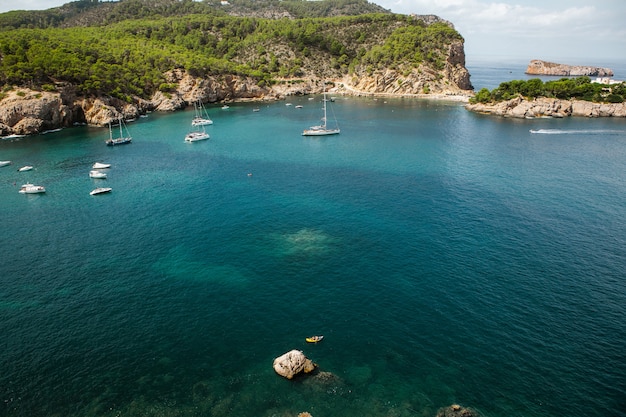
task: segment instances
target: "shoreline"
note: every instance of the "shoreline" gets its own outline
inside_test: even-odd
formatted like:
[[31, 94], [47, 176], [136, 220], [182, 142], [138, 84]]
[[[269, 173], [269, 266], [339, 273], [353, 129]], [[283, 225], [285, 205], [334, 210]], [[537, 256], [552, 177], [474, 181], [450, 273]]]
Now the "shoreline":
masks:
[[602, 117], [616, 117], [621, 118], [626, 117], [626, 103], [598, 103], [579, 100], [566, 100], [547, 98], [537, 98], [533, 100], [529, 100], [518, 97], [507, 101], [491, 104], [485, 104], [481, 103], [471, 104], [467, 104], [465, 107], [468, 111], [507, 118], [530, 119], [541, 118], [556, 118], [579, 117], [595, 118]]
[[[134, 119], [151, 111], [167, 113], [186, 109], [194, 100], [178, 95], [168, 99], [156, 97], [149, 101], [139, 99], [133, 104], [124, 103], [109, 96], [87, 97], [77, 97], [70, 104], [63, 104], [60, 98], [60, 93], [43, 93], [25, 89], [19, 89], [25, 92], [21, 98], [15, 94], [11, 97], [0, 102], [0, 113], [15, 114], [17, 109], [23, 111], [12, 126], [0, 122], [0, 140], [17, 139], [47, 133], [81, 124], [93, 126], [106, 127], [111, 120], [115, 120], [120, 116], [127, 120]], [[358, 90], [340, 81], [334, 81], [335, 87], [329, 89], [327, 93], [355, 97], [405, 98], [444, 101], [459, 103], [468, 103], [470, 98], [474, 93], [469, 91], [465, 94], [456, 92], [424, 94], [373, 92]], [[256, 103], [284, 101], [288, 96], [303, 96], [321, 94], [309, 87], [305, 89], [297, 88], [273, 90], [271, 94], [265, 94], [255, 97], [231, 97], [220, 100], [210, 101], [208, 103]], [[71, 117], [77, 113], [82, 113], [87, 120], [78, 122]]]

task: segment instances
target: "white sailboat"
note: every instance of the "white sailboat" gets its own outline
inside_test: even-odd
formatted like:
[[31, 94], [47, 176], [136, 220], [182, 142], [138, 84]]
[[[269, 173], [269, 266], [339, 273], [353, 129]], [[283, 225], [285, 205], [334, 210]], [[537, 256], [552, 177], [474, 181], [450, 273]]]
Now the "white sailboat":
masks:
[[339, 134], [340, 130], [335, 120], [335, 128], [329, 128], [327, 124], [327, 103], [325, 85], [324, 83], [323, 102], [323, 116], [321, 125], [313, 126], [308, 129], [305, 129], [302, 134], [304, 136], [322, 136]]
[[210, 138], [210, 135], [204, 129], [188, 133], [185, 137], [185, 141], [188, 142], [194, 142], [199, 141], [206, 140]]
[[112, 130], [111, 123], [109, 123], [109, 139], [105, 141], [107, 146], [114, 146], [128, 144], [132, 142], [132, 138], [127, 131], [127, 136], [124, 136], [123, 127], [125, 126], [122, 118], [119, 118], [119, 124], [120, 130], [119, 137], [115, 138], [114, 139]]
[[201, 101], [196, 102], [198, 103], [194, 103], [195, 111], [195, 115], [191, 122], [192, 126], [197, 126], [212, 125], [213, 123], [208, 114]]
[[189, 133], [185, 136], [185, 142], [194, 142], [199, 141], [206, 140], [210, 138], [210, 136], [206, 131], [204, 125], [194, 125], [194, 130]]

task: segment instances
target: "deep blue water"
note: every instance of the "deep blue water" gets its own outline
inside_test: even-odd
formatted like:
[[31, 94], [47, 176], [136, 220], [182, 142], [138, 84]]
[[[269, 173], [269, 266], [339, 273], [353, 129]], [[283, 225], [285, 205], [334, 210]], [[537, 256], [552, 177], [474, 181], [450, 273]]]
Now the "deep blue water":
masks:
[[[467, 60], [466, 66], [471, 75], [470, 80], [477, 93], [482, 87], [491, 90], [498, 87], [501, 82], [513, 80], [526, 80], [534, 78], [538, 78], [545, 82], [550, 81], [554, 81], [564, 78], [559, 76], [541, 76], [524, 74], [531, 59], [524, 60], [520, 59], [504, 58], [499, 59], [493, 56], [480, 56], [476, 57], [470, 56]], [[570, 65], [589, 66], [607, 68], [612, 69], [614, 73], [613, 80], [626, 80], [626, 61], [622, 57], [617, 57], [613, 59], [605, 61], [590, 61], [586, 59], [574, 58], [554, 60], [559, 63]], [[597, 77], [589, 77], [593, 80]]]
[[[314, 416], [435, 416], [437, 409], [457, 402], [488, 416], [561, 416], [565, 410], [586, 416], [624, 416], [626, 384], [626, 119], [509, 120], [469, 113], [458, 103], [421, 100], [338, 97], [333, 107], [343, 133], [318, 139], [299, 136], [302, 129], [318, 122], [319, 96], [262, 105], [259, 112], [251, 112], [254, 105], [236, 104], [226, 111], [211, 106], [210, 141], [185, 144], [192, 113], [154, 114], [128, 125], [135, 142], [124, 147], [105, 147], [106, 129], [80, 127], [18, 140], [0, 140], [0, 160], [13, 160], [12, 166], [0, 168], [0, 212], [3, 234], [0, 246], [0, 416], [294, 416], [306, 410]], [[291, 349], [299, 349], [318, 364], [323, 375], [286, 381], [272, 370], [272, 359]], [[482, 67], [472, 73], [497, 87], [509, 74]], [[111, 162], [107, 180], [92, 180], [86, 175], [94, 161]], [[46, 195], [21, 195], [16, 190], [27, 180], [47, 187]], [[101, 183], [113, 188], [112, 193], [94, 197], [88, 192]], [[305, 336], [325, 334], [322, 344], [306, 345]], [[30, 163], [35, 170], [18, 174], [17, 167]]]

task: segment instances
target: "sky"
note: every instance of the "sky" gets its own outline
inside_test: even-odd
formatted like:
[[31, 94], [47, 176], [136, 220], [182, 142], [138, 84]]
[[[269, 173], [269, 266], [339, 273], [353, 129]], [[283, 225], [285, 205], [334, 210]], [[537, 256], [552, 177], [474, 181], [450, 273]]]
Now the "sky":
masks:
[[[368, 0], [396, 13], [409, 14], [434, 14], [453, 23], [465, 40], [466, 62], [494, 59], [526, 61], [537, 59], [565, 64], [610, 67], [610, 63], [626, 61], [626, 2], [622, 0], [409, 0]], [[42, 10], [62, 5], [70, 0], [21, 0], [17, 2], [9, 0], [0, 0], [0, 13], [15, 9], [26, 10]]]

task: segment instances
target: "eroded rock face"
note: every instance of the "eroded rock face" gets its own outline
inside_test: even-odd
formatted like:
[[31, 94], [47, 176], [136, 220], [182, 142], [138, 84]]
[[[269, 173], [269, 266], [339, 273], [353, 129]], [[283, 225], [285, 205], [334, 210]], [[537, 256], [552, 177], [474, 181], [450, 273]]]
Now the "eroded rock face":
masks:
[[60, 94], [48, 92], [39, 92], [23, 89], [10, 91], [4, 99], [0, 102], [0, 124], [4, 125], [3, 130], [10, 134], [17, 134], [21, 135], [71, 125], [71, 109], [62, 102]]
[[391, 69], [377, 71], [372, 74], [364, 73], [345, 77], [343, 81], [348, 90], [353, 89], [361, 93], [403, 95], [450, 94], [466, 94], [473, 89], [468, 71], [465, 67], [465, 56], [463, 42], [458, 40], [450, 45], [443, 71], [437, 71], [424, 65], [409, 72]]
[[296, 375], [302, 372], [309, 373], [315, 370], [316, 365], [299, 350], [292, 350], [275, 359], [273, 363], [273, 367], [276, 373], [288, 379], [292, 379]]
[[591, 66], [575, 66], [555, 63], [539, 60], [531, 60], [526, 70], [526, 74], [533, 75], [567, 76], [585, 76], [608, 77], [612, 77], [614, 74], [612, 70], [608, 68], [595, 67]]
[[534, 100], [526, 100], [519, 97], [514, 99], [493, 104], [469, 104], [465, 107], [471, 111], [496, 115], [505, 117], [520, 118], [528, 118], [549, 117], [560, 118], [572, 116], [595, 117], [626, 117], [626, 103], [611, 104], [605, 103], [599, 103], [577, 100], [563, 100], [548, 98], [538, 98]]

